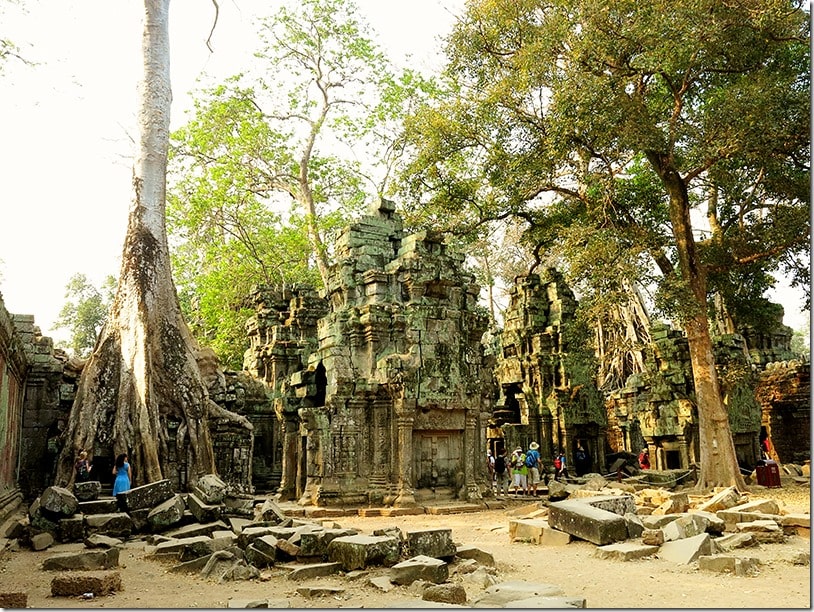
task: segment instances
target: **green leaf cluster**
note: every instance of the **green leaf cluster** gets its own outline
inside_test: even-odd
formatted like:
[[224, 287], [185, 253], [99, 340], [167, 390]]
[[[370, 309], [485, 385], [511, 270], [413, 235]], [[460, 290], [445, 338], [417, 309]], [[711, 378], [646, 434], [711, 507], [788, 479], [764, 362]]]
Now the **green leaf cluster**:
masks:
[[95, 345], [98, 336], [106, 320], [109, 309], [113, 301], [117, 282], [113, 276], [106, 277], [101, 288], [95, 287], [84, 274], [78, 273], [70, 278], [65, 288], [65, 295], [66, 301], [61, 310], [55, 323], [56, 329], [65, 329], [71, 334], [65, 346], [75, 355], [81, 357], [88, 357]]

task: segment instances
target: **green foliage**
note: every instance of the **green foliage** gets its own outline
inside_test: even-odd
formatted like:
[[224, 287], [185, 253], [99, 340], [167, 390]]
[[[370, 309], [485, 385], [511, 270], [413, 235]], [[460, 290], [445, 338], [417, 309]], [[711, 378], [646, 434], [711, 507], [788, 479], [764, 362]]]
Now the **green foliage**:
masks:
[[[809, 18], [801, 3], [788, 0], [750, 1], [736, 4], [702, 0], [644, 3], [633, 0], [480, 1], [471, 3], [448, 40], [447, 96], [423, 107], [406, 122], [406, 136], [414, 156], [403, 177], [406, 200], [423, 203], [420, 213], [427, 224], [470, 232], [492, 219], [520, 218], [528, 228], [526, 239], [539, 257], [558, 252], [570, 282], [593, 294], [616, 299], [631, 282], [646, 290], [657, 282], [656, 301], [662, 312], [680, 320], [699, 314], [697, 291], [723, 294], [744, 320], [770, 281], [770, 275], [782, 271], [793, 274], [797, 284], [807, 283], [809, 236]], [[703, 235], [691, 226], [706, 215], [712, 228]]]
[[410, 70], [396, 77], [349, 0], [308, 0], [286, 5], [260, 23], [259, 70], [239, 74], [199, 94], [190, 121], [172, 135], [168, 204], [168, 227], [173, 247], [173, 264], [183, 308], [197, 339], [213, 347], [223, 362], [239, 369], [247, 343], [243, 326], [248, 313], [242, 301], [254, 285], [305, 282], [321, 285], [335, 235], [372, 199], [377, 199], [386, 189], [389, 174], [400, 153], [395, 143], [396, 119], [413, 97], [432, 85]]
[[99, 333], [107, 317], [108, 312], [113, 299], [117, 282], [113, 276], [106, 277], [100, 290], [91, 284], [84, 274], [78, 273], [71, 277], [65, 288], [65, 295], [66, 301], [58, 316], [55, 326], [59, 329], [67, 329], [70, 333], [70, 338], [66, 347], [79, 357], [87, 357], [94, 347]]

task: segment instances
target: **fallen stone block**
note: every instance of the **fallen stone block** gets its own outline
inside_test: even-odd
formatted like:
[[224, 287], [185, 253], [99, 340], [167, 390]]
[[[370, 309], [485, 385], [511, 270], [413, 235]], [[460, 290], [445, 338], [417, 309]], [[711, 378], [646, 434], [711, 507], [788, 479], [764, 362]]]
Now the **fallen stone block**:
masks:
[[797, 513], [791, 514], [783, 515], [780, 522], [781, 526], [796, 526], [810, 528], [810, 514], [802, 514]]
[[78, 542], [84, 538], [84, 519], [82, 515], [78, 514], [71, 517], [58, 520], [56, 537], [61, 543]]
[[161, 532], [180, 522], [184, 514], [186, 508], [183, 497], [179, 495], [174, 495], [150, 510], [147, 516], [147, 522], [152, 532]]
[[712, 496], [709, 500], [699, 505], [696, 509], [714, 513], [720, 510], [728, 509], [736, 506], [740, 503], [741, 495], [737, 488], [733, 487], [729, 487]]
[[810, 552], [797, 552], [790, 555], [787, 559], [788, 562], [793, 565], [801, 565], [806, 566], [810, 565]]
[[465, 581], [478, 585], [483, 589], [487, 588], [497, 583], [498, 581], [494, 574], [489, 572], [491, 568], [480, 566], [470, 573], [463, 574]]
[[234, 599], [230, 598], [227, 602], [227, 608], [234, 609], [255, 609], [262, 608], [264, 609], [269, 608], [269, 603], [267, 599], [256, 599], [252, 600], [248, 599]]
[[435, 584], [425, 588], [422, 593], [422, 600], [427, 601], [455, 604], [461, 605], [466, 603], [467, 599], [467, 595], [464, 587], [459, 584]]
[[113, 538], [102, 534], [93, 534], [85, 538], [83, 542], [86, 548], [93, 549], [98, 548], [107, 549], [115, 547], [119, 547], [123, 545], [123, 541], [117, 538]]
[[627, 527], [628, 538], [634, 539], [641, 537], [642, 534], [645, 528], [641, 519], [636, 513], [626, 513], [624, 517]]
[[728, 552], [737, 548], [748, 547], [756, 545], [757, 541], [752, 533], [732, 533], [714, 539], [714, 542], [718, 550], [724, 552]]
[[717, 573], [728, 573], [739, 576], [745, 576], [757, 573], [759, 563], [758, 559], [732, 557], [728, 556], [707, 556], [703, 555], [698, 558], [698, 565], [700, 570], [709, 571]]
[[717, 552], [712, 539], [708, 534], [704, 533], [692, 537], [664, 543], [659, 549], [658, 557], [665, 560], [680, 564], [688, 564], [694, 561], [701, 555], [711, 555]]
[[140, 509], [151, 509], [171, 498], [174, 494], [171, 481], [167, 479], [162, 480], [136, 487], [125, 492], [120, 493], [116, 496], [120, 505], [126, 512], [130, 512]]
[[664, 533], [662, 529], [644, 529], [641, 535], [642, 543], [646, 545], [661, 546], [665, 541]]
[[736, 531], [742, 533], [751, 533], [758, 542], [765, 543], [782, 543], [785, 539], [785, 534], [782, 528], [773, 520], [759, 520], [736, 524]]
[[98, 499], [101, 492], [101, 483], [98, 481], [88, 481], [84, 482], [77, 482], [73, 484], [73, 493], [78, 502], [85, 502]]
[[419, 556], [433, 557], [439, 559], [449, 558], [455, 555], [456, 551], [456, 547], [452, 540], [451, 533], [451, 529], [429, 529], [425, 530], [408, 531], [405, 535], [406, 541], [406, 554], [414, 557]]
[[31, 537], [31, 548], [35, 551], [39, 551], [44, 550], [54, 544], [54, 537], [50, 533], [46, 532], [42, 532]]
[[779, 515], [781, 511], [777, 502], [772, 499], [758, 499], [734, 506], [730, 510], [734, 512], [757, 513], [775, 515]]
[[277, 503], [270, 499], [265, 499], [257, 514], [256, 519], [275, 523], [276, 524], [281, 524], [286, 522], [288, 517], [286, 517], [284, 513]]
[[96, 570], [109, 569], [118, 567], [119, 553], [119, 548], [110, 548], [112, 549], [85, 551], [74, 553], [70, 552], [66, 553], [61, 553], [47, 558], [43, 561], [42, 568], [46, 570], [68, 571], [73, 570]]
[[252, 522], [250, 519], [238, 517], [228, 517], [227, 521], [230, 529], [237, 535], [241, 533], [243, 528], [252, 524]]
[[612, 559], [622, 561], [629, 561], [655, 555], [659, 550], [659, 546], [642, 545], [630, 542], [619, 543], [598, 547], [595, 550], [594, 556], [601, 559]]
[[687, 493], [675, 493], [667, 500], [653, 510], [652, 515], [666, 515], [686, 512], [689, 507], [689, 498]]
[[481, 608], [499, 608], [506, 607], [509, 602], [527, 599], [534, 597], [547, 597], [563, 595], [562, 589], [558, 586], [544, 583], [535, 583], [523, 581], [511, 581], [501, 583], [488, 587], [481, 598], [472, 603], [472, 607]]
[[296, 592], [300, 595], [307, 598], [311, 598], [340, 595], [345, 592], [344, 588], [337, 587], [315, 586], [305, 586], [296, 588]]
[[588, 541], [600, 546], [626, 540], [627, 536], [627, 525], [623, 516], [594, 506], [585, 501], [567, 500], [560, 502], [552, 502], [549, 507], [549, 523], [551, 527]]
[[269, 555], [264, 552], [257, 549], [255, 542], [246, 547], [244, 554], [246, 562], [251, 565], [258, 568], [265, 568], [273, 566], [276, 560], [276, 554]]
[[299, 534], [299, 555], [305, 557], [317, 557], [326, 558], [328, 545], [332, 541], [338, 537], [357, 535], [358, 531], [354, 529], [343, 529], [324, 529], [317, 531], [303, 532]]
[[207, 504], [220, 504], [224, 499], [228, 487], [224, 481], [214, 474], [207, 474], [198, 479], [193, 486], [193, 490], [202, 501]]
[[698, 513], [684, 515], [666, 525], [662, 529], [665, 542], [677, 540], [695, 536], [706, 532], [709, 525], [709, 519]]
[[218, 520], [213, 522], [203, 523], [193, 523], [181, 526], [164, 532], [163, 535], [172, 538], [182, 538], [200, 536], [200, 535], [213, 536], [214, 532], [228, 530], [233, 533], [224, 521]]
[[78, 506], [78, 512], [84, 515], [101, 514], [109, 514], [116, 513], [118, 509], [117, 499], [110, 497], [104, 498], [87, 501], [79, 501]]
[[69, 489], [62, 487], [52, 486], [46, 488], [40, 496], [40, 509], [46, 517], [54, 521], [74, 515], [77, 511], [78, 507], [78, 501], [75, 495]]
[[689, 514], [703, 517], [708, 521], [708, 525], [706, 529], [706, 532], [712, 535], [722, 535], [726, 529], [726, 522], [715, 514], [711, 512], [699, 510], [691, 510]]
[[364, 568], [371, 565], [391, 566], [398, 562], [400, 551], [400, 544], [395, 538], [384, 536], [372, 536], [357, 535], [341, 537], [332, 540], [328, 546], [328, 560], [334, 562], [339, 562], [345, 571]]
[[[263, 526], [244, 526], [239, 535], [238, 536], [238, 546], [241, 548], [245, 548], [257, 538], [269, 535], [273, 535], [273, 527]], [[275, 536], [276, 539], [279, 536]]]
[[220, 582], [236, 580], [247, 580], [255, 577], [259, 577], [260, 573], [258, 569], [251, 566], [246, 565], [245, 561], [236, 557], [233, 553], [225, 550], [221, 550], [213, 553], [208, 559], [206, 564], [200, 572], [200, 576], [206, 578], [210, 578]]
[[326, 576], [336, 574], [341, 570], [341, 565], [338, 563], [326, 562], [328, 563], [320, 563], [310, 564], [300, 567], [296, 567], [291, 570], [287, 576], [291, 580], [303, 580], [317, 578]]
[[392, 566], [390, 570], [390, 579], [394, 584], [403, 585], [408, 585], [418, 580], [422, 580], [436, 584], [444, 583], [449, 578], [449, 571], [447, 563], [439, 559], [422, 555], [418, 555]]
[[541, 596], [506, 602], [505, 608], [541, 609], [582, 608], [586, 608], [586, 599], [578, 597], [551, 597]]
[[653, 515], [641, 516], [642, 523], [645, 529], [661, 529], [670, 523], [676, 520], [682, 516], [681, 514], [670, 514], [666, 515]]
[[121, 538], [125, 539], [130, 536], [133, 530], [133, 523], [131, 517], [126, 513], [115, 513], [111, 514], [84, 515], [85, 528], [86, 534], [91, 535], [97, 533], [113, 537]]
[[0, 608], [26, 608], [28, 603], [27, 598], [27, 592], [16, 591], [14, 592], [0, 592]]
[[51, 582], [51, 596], [69, 597], [80, 596], [86, 593], [92, 593], [96, 596], [105, 595], [123, 590], [121, 575], [118, 571], [104, 571], [106, 572], [82, 573], [71, 573], [55, 576]]
[[277, 539], [276, 545], [277, 553], [277, 557], [283, 559], [287, 558], [294, 559], [298, 557], [300, 552], [300, 547], [284, 539]]
[[388, 592], [394, 588], [389, 576], [378, 576], [369, 579], [368, 584], [374, 587], [383, 592]]
[[186, 497], [187, 506], [198, 523], [210, 523], [218, 520], [221, 518], [224, 507], [222, 504], [209, 504], [204, 501], [193, 493], [189, 493]]
[[456, 548], [456, 556], [462, 559], [472, 559], [483, 565], [491, 567], [495, 567], [495, 562], [494, 555], [473, 545], [463, 545]]

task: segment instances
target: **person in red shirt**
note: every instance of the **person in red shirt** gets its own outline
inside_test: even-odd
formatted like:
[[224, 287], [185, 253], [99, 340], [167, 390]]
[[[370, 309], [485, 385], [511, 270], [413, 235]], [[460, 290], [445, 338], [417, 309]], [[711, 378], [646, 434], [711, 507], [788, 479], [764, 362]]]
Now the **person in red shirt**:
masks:
[[649, 453], [648, 449], [643, 449], [639, 456], [639, 461], [641, 469], [650, 469], [651, 468], [649, 457]]

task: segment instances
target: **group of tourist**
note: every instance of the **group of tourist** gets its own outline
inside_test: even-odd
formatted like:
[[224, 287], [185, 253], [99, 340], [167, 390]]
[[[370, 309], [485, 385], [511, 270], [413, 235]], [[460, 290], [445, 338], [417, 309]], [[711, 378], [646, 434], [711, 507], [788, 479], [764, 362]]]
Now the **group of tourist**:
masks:
[[[525, 452], [521, 446], [516, 447], [508, 458], [505, 449], [499, 447], [494, 457], [491, 451], [487, 449], [487, 465], [495, 493], [499, 495], [510, 495], [513, 487], [514, 495], [538, 496], [538, 487], [541, 482], [547, 487], [549, 480], [549, 475], [543, 463], [537, 442], [532, 442]], [[559, 480], [568, 476], [565, 453], [561, 450], [555, 457], [553, 461], [554, 472], [553, 479]]]
[[[131, 487], [132, 471], [128, 459], [127, 453], [122, 453], [117, 456], [111, 475], [115, 476], [112, 493], [114, 497], [119, 493], [129, 491]], [[76, 482], [85, 482], [90, 481], [92, 465], [88, 459], [87, 451], [83, 449], [80, 452], [74, 466]]]

